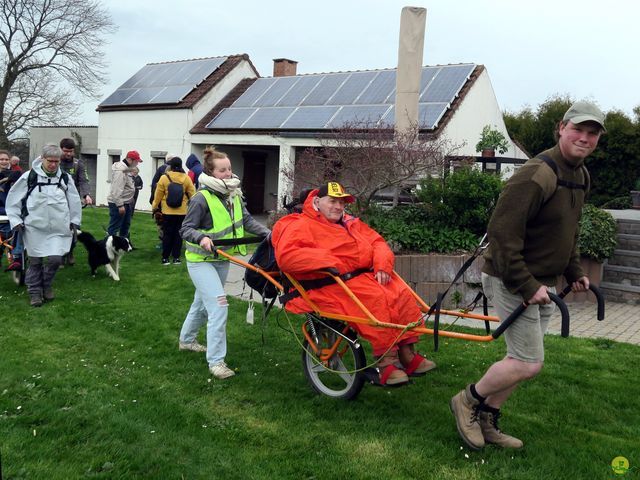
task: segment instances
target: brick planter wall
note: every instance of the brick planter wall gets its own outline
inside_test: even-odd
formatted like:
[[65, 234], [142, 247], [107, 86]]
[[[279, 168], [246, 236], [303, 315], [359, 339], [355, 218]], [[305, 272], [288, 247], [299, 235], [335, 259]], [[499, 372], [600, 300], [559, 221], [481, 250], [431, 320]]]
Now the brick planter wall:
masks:
[[[471, 256], [467, 255], [447, 255], [429, 254], [401, 255], [396, 256], [395, 270], [416, 292], [423, 299], [430, 305], [436, 301], [438, 293], [446, 289], [464, 263]], [[462, 296], [459, 306], [465, 306], [474, 299], [480, 287], [483, 258], [477, 258], [461, 278], [451, 288], [444, 302], [445, 308], [451, 309], [456, 307], [452, 301], [452, 296], [455, 291], [459, 291]], [[602, 274], [602, 264], [586, 258], [581, 258], [581, 266], [593, 284], [600, 285]], [[571, 293], [565, 297], [565, 302], [572, 303], [597, 302], [591, 292], [577, 294]], [[558, 293], [567, 285], [563, 278], [557, 286]]]
[[[596, 286], [600, 285], [602, 278], [603, 264], [587, 258], [583, 257], [581, 259], [581, 267], [589, 279], [590, 282]], [[575, 293], [571, 292], [563, 299], [567, 303], [583, 303], [587, 302], [592, 303], [596, 303], [596, 297], [590, 292], [583, 292]], [[558, 293], [562, 291], [567, 284], [563, 276], [556, 286]]]
[[[416, 292], [419, 296], [429, 304], [435, 303], [438, 292], [444, 292], [466, 260], [471, 256], [467, 255], [448, 255], [427, 254], [423, 255], [400, 255], [396, 256], [395, 270]], [[482, 258], [478, 258], [450, 290], [444, 302], [445, 308], [455, 308], [451, 297], [456, 290], [463, 296], [459, 306], [465, 306], [473, 300], [479, 290], [478, 286], [481, 282], [480, 272], [483, 262]]]

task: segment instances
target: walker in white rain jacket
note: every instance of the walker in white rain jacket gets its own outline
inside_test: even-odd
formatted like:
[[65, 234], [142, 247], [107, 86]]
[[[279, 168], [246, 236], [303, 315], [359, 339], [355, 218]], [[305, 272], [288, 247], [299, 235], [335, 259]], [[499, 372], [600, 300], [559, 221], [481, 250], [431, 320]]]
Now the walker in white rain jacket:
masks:
[[61, 178], [62, 174], [60, 168], [53, 177], [47, 176], [43, 170], [41, 157], [37, 157], [32, 164], [32, 168], [37, 174], [37, 185], [28, 197], [27, 202], [28, 215], [23, 219], [21, 215], [22, 201], [28, 190], [28, 183], [29, 171], [25, 172], [12, 187], [6, 200], [6, 210], [12, 229], [21, 224], [24, 225], [23, 237], [25, 246], [29, 255], [33, 257], [61, 256], [66, 254], [70, 249], [72, 238], [71, 224], [79, 226], [81, 222], [81, 201], [72, 178], [66, 183]]

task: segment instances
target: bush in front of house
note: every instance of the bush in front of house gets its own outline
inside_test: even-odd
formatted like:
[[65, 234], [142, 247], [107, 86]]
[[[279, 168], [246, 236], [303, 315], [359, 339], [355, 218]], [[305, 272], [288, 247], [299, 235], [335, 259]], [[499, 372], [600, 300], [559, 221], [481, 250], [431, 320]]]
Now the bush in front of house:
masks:
[[502, 182], [498, 176], [469, 168], [463, 168], [443, 177], [422, 179], [416, 193], [419, 202], [413, 205], [402, 205], [389, 210], [373, 206], [364, 213], [363, 219], [381, 234], [397, 252], [436, 253], [454, 253], [473, 250], [486, 230], [489, 219], [502, 187]]
[[616, 222], [611, 214], [592, 205], [586, 204], [583, 209], [582, 216], [580, 223], [579, 250], [582, 256], [601, 262], [611, 257], [617, 245], [617, 234]]
[[433, 217], [439, 225], [451, 227], [471, 232], [478, 236], [482, 236], [486, 230], [493, 209], [503, 186], [501, 179], [493, 173], [484, 173], [478, 170], [466, 167], [456, 171], [442, 178], [435, 178], [431, 177], [423, 179], [417, 192], [417, 197], [429, 211], [433, 212]]
[[363, 216], [363, 220], [382, 235], [396, 253], [455, 253], [474, 249], [478, 242], [478, 237], [469, 231], [446, 225], [439, 225], [422, 205], [403, 205], [390, 209], [371, 206]]

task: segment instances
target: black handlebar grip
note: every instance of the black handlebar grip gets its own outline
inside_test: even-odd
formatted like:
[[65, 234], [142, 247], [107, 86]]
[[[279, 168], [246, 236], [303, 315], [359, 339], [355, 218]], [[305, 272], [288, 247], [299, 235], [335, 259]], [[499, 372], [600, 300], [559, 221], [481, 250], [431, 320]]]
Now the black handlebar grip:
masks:
[[[562, 318], [561, 323], [561, 336], [566, 337], [569, 335], [570, 321], [569, 311], [566, 305], [558, 295], [548, 292], [549, 298], [557, 305], [560, 310]], [[492, 334], [493, 339], [497, 339], [520, 315], [529, 305], [525, 303], [522, 303], [496, 328]]]
[[[605, 316], [605, 300], [601, 290], [596, 286], [590, 283], [589, 288], [596, 298], [597, 302], [597, 317], [598, 321], [604, 320]], [[567, 285], [559, 295], [560, 298], [564, 298], [571, 290], [571, 286]]]
[[549, 297], [558, 307], [561, 313], [561, 336], [565, 338], [569, 336], [570, 326], [570, 317], [568, 309], [565, 303], [561, 297], [551, 292], [548, 292]]
[[496, 328], [492, 334], [492, 338], [496, 339], [513, 323], [528, 306], [528, 304], [522, 303]]

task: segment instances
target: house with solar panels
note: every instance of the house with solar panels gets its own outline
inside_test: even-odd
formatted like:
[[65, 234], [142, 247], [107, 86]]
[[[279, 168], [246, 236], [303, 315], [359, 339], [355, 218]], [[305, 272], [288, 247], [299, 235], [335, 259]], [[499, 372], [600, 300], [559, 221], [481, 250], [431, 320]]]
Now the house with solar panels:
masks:
[[[274, 59], [274, 76], [261, 79], [246, 55], [147, 65], [99, 105], [99, 143], [104, 175], [110, 175], [110, 165], [128, 150], [137, 149], [146, 161], [141, 166], [146, 186], [168, 150], [185, 158], [191, 153], [201, 156], [206, 145], [213, 145], [230, 155], [235, 173], [241, 177], [249, 211], [255, 213], [275, 210], [285, 196], [291, 198], [291, 184], [282, 171], [294, 169], [296, 156], [309, 147], [320, 147], [323, 135], [342, 126], [363, 123], [392, 129], [395, 122], [396, 69], [296, 75], [297, 62], [286, 59]], [[508, 135], [487, 71], [482, 65], [470, 64], [423, 66], [419, 100], [419, 127], [421, 132], [448, 139], [452, 144], [460, 146], [456, 156], [474, 158], [476, 143], [484, 126], [489, 125]], [[511, 141], [506, 157], [514, 163], [526, 160], [527, 155]], [[108, 191], [98, 192], [98, 201], [105, 204]]]
[[[96, 172], [96, 204], [107, 204], [112, 163], [119, 161], [129, 150], [138, 150], [143, 160], [139, 166], [145, 189], [140, 196], [148, 200], [151, 180], [158, 166], [164, 164], [166, 153], [175, 153], [185, 160], [192, 151], [201, 155], [203, 148], [192, 146], [190, 130], [244, 80], [258, 78], [258, 73], [246, 54], [150, 64], [144, 66], [115, 91], [99, 104], [97, 110], [99, 115], [98, 130], [98, 149], [99, 153]], [[138, 201], [138, 208], [150, 208], [149, 203]]]

